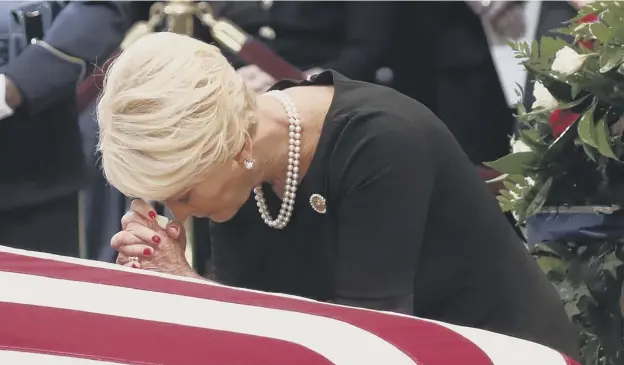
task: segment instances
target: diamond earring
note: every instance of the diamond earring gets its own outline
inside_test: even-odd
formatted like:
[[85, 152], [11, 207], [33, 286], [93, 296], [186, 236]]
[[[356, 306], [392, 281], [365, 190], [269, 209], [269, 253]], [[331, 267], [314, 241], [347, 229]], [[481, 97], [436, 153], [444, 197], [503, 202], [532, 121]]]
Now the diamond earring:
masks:
[[255, 160], [251, 159], [245, 159], [243, 162], [244, 167], [248, 170], [249, 170], [253, 169], [255, 162]]

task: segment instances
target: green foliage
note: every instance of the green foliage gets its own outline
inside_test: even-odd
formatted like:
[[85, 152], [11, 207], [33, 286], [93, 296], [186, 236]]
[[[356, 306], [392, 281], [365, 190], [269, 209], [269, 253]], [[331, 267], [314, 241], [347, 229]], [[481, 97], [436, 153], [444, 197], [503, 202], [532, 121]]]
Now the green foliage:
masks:
[[624, 363], [624, 322], [621, 305], [622, 293], [622, 283], [624, 279], [624, 240], [594, 240], [587, 242], [545, 242], [533, 246], [531, 251], [538, 264], [558, 291], [568, 314], [581, 333], [581, 363], [585, 365], [619, 365]]
[[[571, 44], [558, 37], [545, 37], [531, 43], [515, 42], [509, 43], [516, 57], [534, 79], [547, 90], [547, 95], [541, 94], [537, 106], [527, 110], [518, 104], [517, 116], [519, 132], [515, 140], [524, 145], [522, 149], [485, 164], [505, 174], [504, 189], [500, 192], [499, 201], [503, 210], [513, 212], [521, 225], [529, 217], [550, 203], [551, 195], [563, 189], [574, 190], [575, 182], [564, 180], [568, 177], [567, 170], [576, 166], [594, 165], [593, 171], [599, 171], [605, 179], [589, 190], [597, 192], [600, 185], [608, 184], [607, 171], [623, 167], [620, 158], [624, 150], [621, 127], [617, 132], [613, 125], [624, 117], [624, 4], [616, 1], [593, 3], [581, 9], [576, 17], [554, 32], [570, 36], [574, 40]], [[591, 205], [593, 196], [575, 197]], [[557, 204], [573, 204], [559, 198]], [[606, 204], [618, 204], [615, 200]]]

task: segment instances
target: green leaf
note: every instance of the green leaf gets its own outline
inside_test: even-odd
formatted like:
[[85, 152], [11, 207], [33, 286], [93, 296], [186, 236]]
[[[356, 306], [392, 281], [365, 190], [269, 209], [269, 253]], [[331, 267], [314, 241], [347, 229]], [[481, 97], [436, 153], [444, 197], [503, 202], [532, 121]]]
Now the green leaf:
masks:
[[610, 46], [610, 45], [605, 47], [600, 57], [600, 72], [604, 73], [608, 72], [617, 67], [621, 64], [624, 59], [624, 48], [620, 47]]
[[[569, 102], [559, 104], [557, 109], [570, 109], [575, 107], [579, 105], [585, 101], [590, 95], [588, 94], [589, 95], [584, 95], [584, 96], [577, 99], [575, 99]], [[575, 84], [570, 86], [573, 88], [575, 87], [579, 87], [578, 84]]]
[[573, 33], [573, 32], [570, 28], [564, 27], [565, 28], [561, 28], [555, 29], [550, 31], [551, 33], [567, 35], [572, 35]]
[[540, 44], [540, 55], [542, 60], [549, 60], [553, 59], [557, 52], [569, 44], [566, 41], [560, 38], [546, 37], [542, 37]]
[[601, 22], [594, 22], [596, 23], [591, 23], [589, 26], [590, 31], [594, 37], [595, 36], [598, 39], [604, 41], [608, 40], [611, 36], [612, 34], [612, 30], [605, 24]]
[[512, 182], [508, 180], [503, 180], [503, 185], [506, 189], [519, 195], [522, 191], [522, 187], [517, 184]]
[[525, 138], [523, 139], [530, 140], [536, 142], [541, 142], [542, 138], [542, 137], [538, 131], [534, 129], [521, 129], [523, 130], [519, 130], [519, 134]]
[[500, 207], [503, 212], [507, 212], [513, 210], [513, 203], [507, 198], [503, 196], [499, 195], [496, 198], [499, 202]]
[[612, 252], [604, 256], [604, 260], [602, 264], [602, 270], [604, 270], [608, 272], [614, 279], [617, 279], [617, 270], [624, 262], [618, 259], [618, 258], [614, 252]]
[[574, 99], [577, 97], [582, 90], [582, 89], [579, 84], [575, 83], [574, 83], [570, 85], [571, 93], [571, 98]]
[[[620, 46], [624, 45], [624, 26], [621, 25], [622, 19], [618, 16], [616, 19], [615, 23], [612, 23], [611, 34], [607, 41], [608, 44], [616, 46]], [[608, 13], [614, 14], [612, 11]]]
[[596, 107], [596, 103], [594, 103], [591, 108], [585, 111], [581, 117], [578, 123], [578, 133], [580, 138], [582, 142], [590, 146], [597, 148], [598, 144], [596, 137], [594, 134], [595, 129], [594, 124], [593, 115]]
[[568, 263], [567, 263], [559, 258], [550, 256], [544, 256], [536, 260], [537, 264], [543, 271], [547, 273], [551, 271], [554, 271], [559, 273], [564, 272], [567, 270]]
[[548, 143], [544, 142], [543, 138], [540, 135], [538, 130], [534, 129], [522, 129], [518, 131], [519, 136], [519, 140], [520, 140], [530, 147], [532, 151], [539, 152], [544, 150], [548, 148]]
[[528, 217], [537, 214], [541, 210], [545, 203], [553, 181], [553, 178], [549, 178], [541, 187], [533, 200], [529, 205], [525, 213], [526, 217]]
[[524, 175], [526, 168], [531, 166], [537, 159], [537, 155], [533, 152], [519, 152], [517, 153], [513, 153], [502, 157], [495, 161], [489, 162], [484, 163], [485, 165], [494, 169], [500, 172], [509, 174], [518, 175]]
[[594, 134], [596, 138], [598, 151], [604, 156], [617, 160], [618, 160], [611, 147], [609, 139], [609, 131], [606, 122], [605, 118], [601, 118], [595, 126], [595, 130]]
[[518, 184], [522, 184], [522, 185], [526, 184], [526, 179], [524, 175], [513, 174], [509, 174], [507, 177], [508, 180], [514, 183]]
[[504, 189], [501, 189], [499, 192], [500, 195], [506, 198], [510, 201], [516, 200], [513, 194], [508, 190]]

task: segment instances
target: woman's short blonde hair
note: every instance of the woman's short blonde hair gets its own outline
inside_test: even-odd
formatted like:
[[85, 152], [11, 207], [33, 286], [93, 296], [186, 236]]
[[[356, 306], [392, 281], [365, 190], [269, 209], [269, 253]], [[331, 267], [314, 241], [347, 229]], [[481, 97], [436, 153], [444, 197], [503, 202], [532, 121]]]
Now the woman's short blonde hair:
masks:
[[99, 145], [104, 173], [108, 181], [125, 195], [151, 200], [164, 200], [197, 183], [210, 167], [221, 165], [235, 157], [242, 149], [254, 121], [256, 105], [255, 95], [247, 87], [217, 47], [186, 36], [163, 32], [145, 36], [122, 52], [111, 64], [106, 75], [102, 95], [97, 106], [97, 118], [99, 126]]

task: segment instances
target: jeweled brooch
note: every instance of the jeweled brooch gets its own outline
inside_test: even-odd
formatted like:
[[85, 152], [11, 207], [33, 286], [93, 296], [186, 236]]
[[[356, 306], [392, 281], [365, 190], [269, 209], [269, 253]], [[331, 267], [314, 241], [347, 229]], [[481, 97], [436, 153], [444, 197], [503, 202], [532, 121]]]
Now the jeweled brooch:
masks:
[[323, 214], [325, 214], [327, 210], [326, 200], [322, 195], [318, 194], [312, 194], [310, 197], [310, 204], [313, 209], [314, 210], [318, 213]]

